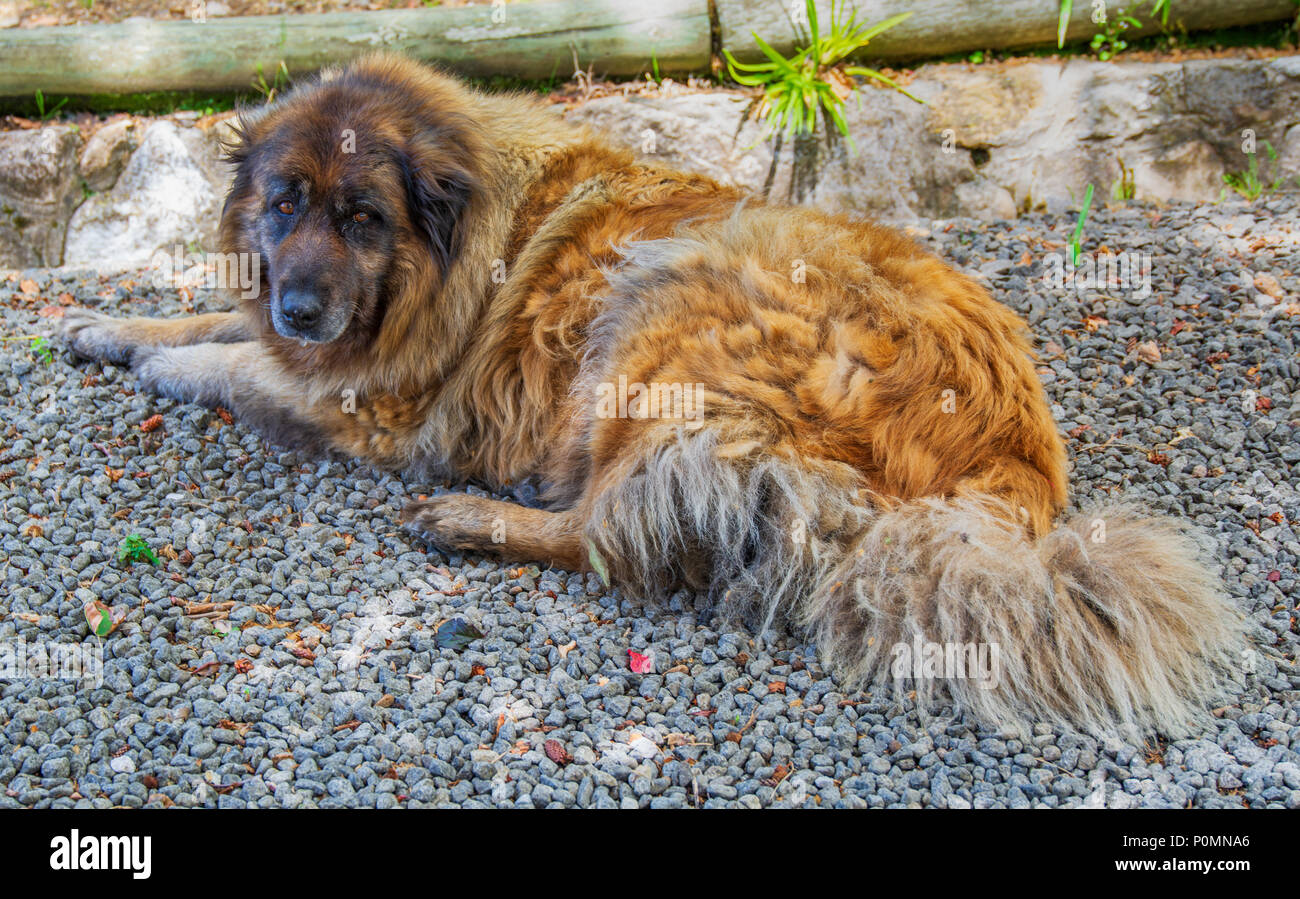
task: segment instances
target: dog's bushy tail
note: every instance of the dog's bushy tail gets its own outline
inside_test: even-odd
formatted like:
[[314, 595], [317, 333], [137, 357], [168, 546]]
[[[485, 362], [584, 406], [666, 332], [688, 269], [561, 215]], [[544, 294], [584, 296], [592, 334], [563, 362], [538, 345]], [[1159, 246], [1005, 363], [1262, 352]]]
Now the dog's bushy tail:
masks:
[[[899, 679], [924, 705], [943, 692], [985, 724], [1021, 729], [1040, 720], [1098, 733], [1180, 735], [1204, 717], [1238, 646], [1240, 626], [1216, 576], [1199, 560], [1195, 542], [1172, 522], [1120, 506], [1079, 516], [1034, 541], [1007, 507], [991, 497], [934, 498], [891, 504], [865, 496], [848, 467], [785, 455], [735, 434], [727, 444], [707, 429], [663, 442], [617, 475], [595, 501], [584, 536], [594, 558], [609, 566], [614, 582], [634, 592], [661, 593], [682, 582], [712, 592], [728, 611], [761, 616], [761, 629], [779, 615], [809, 628], [830, 668], [853, 687]], [[912, 664], [897, 665], [902, 646], [912, 651], [919, 643], [995, 654], [994, 677], [916, 677]]]
[[[1182, 735], [1207, 717], [1209, 704], [1236, 658], [1241, 624], [1217, 577], [1199, 560], [1196, 543], [1173, 522], [1120, 505], [1076, 517], [1034, 542], [995, 499], [920, 499], [878, 513], [798, 613], [828, 658], [850, 681], [865, 683], [906, 676], [923, 703], [940, 687], [984, 722], [1021, 729], [1032, 720], [1066, 724], [1097, 733]], [[928, 644], [943, 649], [976, 646], [994, 654], [993, 678], [956, 675], [941, 667], [938, 677], [916, 677], [915, 647]]]

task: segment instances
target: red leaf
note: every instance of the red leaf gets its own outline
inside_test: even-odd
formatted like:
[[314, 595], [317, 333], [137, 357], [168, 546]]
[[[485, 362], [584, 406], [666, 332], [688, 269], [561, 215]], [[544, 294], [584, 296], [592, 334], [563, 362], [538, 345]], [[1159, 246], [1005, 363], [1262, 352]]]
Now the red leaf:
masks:
[[630, 667], [633, 672], [641, 674], [650, 673], [653, 669], [654, 660], [652, 655], [643, 655], [629, 648], [628, 653], [630, 657]]

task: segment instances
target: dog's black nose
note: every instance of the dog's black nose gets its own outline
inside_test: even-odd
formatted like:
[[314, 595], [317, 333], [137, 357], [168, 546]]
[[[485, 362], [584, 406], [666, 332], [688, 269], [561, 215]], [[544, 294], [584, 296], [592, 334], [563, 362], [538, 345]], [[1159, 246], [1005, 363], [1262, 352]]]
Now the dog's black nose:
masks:
[[281, 303], [282, 314], [295, 329], [302, 331], [310, 329], [319, 321], [322, 310], [322, 304], [316, 295], [306, 291], [292, 290], [284, 294]]

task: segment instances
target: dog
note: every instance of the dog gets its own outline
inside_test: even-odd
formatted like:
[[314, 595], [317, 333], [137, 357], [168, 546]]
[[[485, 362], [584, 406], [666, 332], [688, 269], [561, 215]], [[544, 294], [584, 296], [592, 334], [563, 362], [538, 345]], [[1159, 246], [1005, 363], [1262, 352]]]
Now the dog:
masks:
[[803, 628], [847, 686], [914, 676], [897, 668], [899, 646], [994, 647], [1001, 655], [996, 683], [916, 676], [918, 701], [929, 704], [940, 681], [955, 704], [984, 723], [1015, 728], [1037, 720], [1098, 732], [1187, 733], [1200, 722], [1239, 650], [1241, 621], [1189, 535], [1175, 523], [1120, 504], [1057, 522], [1067, 500], [1067, 456], [1037, 377], [1024, 324], [976, 283], [889, 228], [843, 216], [769, 204], [707, 178], [640, 161], [524, 96], [485, 94], [404, 58], [379, 55], [329, 70], [272, 105], [242, 116], [220, 231], [223, 252], [258, 255], [264, 275], [259, 293], [236, 310], [168, 321], [68, 310], [62, 333], [76, 355], [130, 365], [143, 387], [177, 400], [224, 407], [277, 443], [361, 458], [383, 467], [502, 488], [534, 478], [545, 486], [540, 508], [455, 492], [409, 503], [401, 521], [441, 547], [592, 572], [631, 595], [652, 599], [682, 588], [709, 593], [722, 609], [766, 628], [779, 620]]

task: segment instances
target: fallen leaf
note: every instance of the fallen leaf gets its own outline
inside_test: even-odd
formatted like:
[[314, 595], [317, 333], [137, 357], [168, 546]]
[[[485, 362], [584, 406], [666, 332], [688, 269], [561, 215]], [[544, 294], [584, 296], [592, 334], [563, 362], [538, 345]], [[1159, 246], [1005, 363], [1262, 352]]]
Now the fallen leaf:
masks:
[[485, 635], [471, 624], [462, 618], [454, 618], [443, 622], [437, 628], [435, 635], [435, 643], [439, 648], [461, 650], [468, 648], [471, 643], [481, 638]]
[[92, 633], [100, 637], [105, 637], [114, 631], [125, 616], [124, 612], [116, 614], [100, 600], [96, 599], [83, 605], [83, 612]]
[[1161, 353], [1157, 344], [1153, 341], [1147, 341], [1137, 344], [1136, 351], [1137, 357], [1141, 360], [1149, 364], [1153, 364], [1158, 363], [1161, 359]]
[[653, 652], [648, 655], [643, 655], [629, 648], [628, 652], [630, 659], [629, 664], [631, 670], [635, 673], [644, 674], [652, 672], [654, 664]]
[[1279, 300], [1283, 295], [1283, 291], [1279, 282], [1274, 276], [1268, 273], [1262, 272], [1255, 275], [1253, 283], [1257, 290], [1269, 296]]
[[544, 746], [545, 753], [550, 760], [558, 765], [563, 765], [568, 763], [572, 759], [564, 746], [559, 740], [550, 739], [545, 741]]

